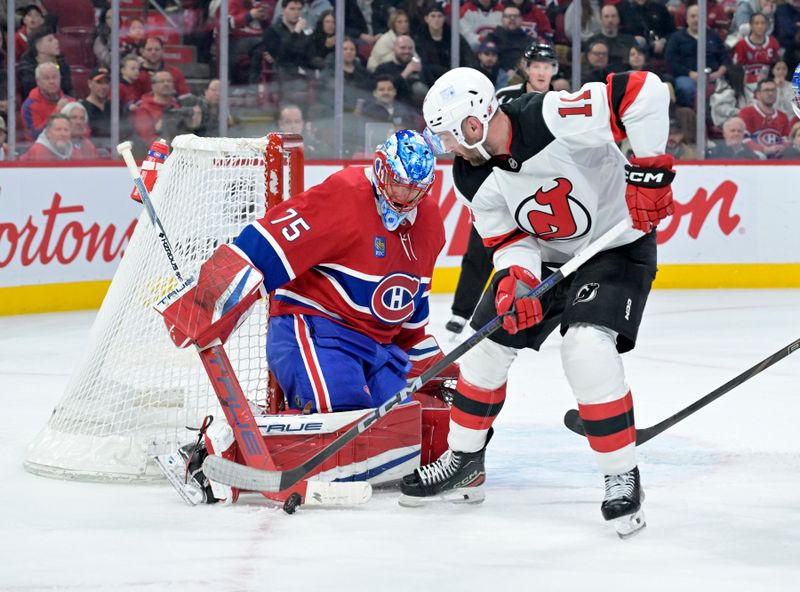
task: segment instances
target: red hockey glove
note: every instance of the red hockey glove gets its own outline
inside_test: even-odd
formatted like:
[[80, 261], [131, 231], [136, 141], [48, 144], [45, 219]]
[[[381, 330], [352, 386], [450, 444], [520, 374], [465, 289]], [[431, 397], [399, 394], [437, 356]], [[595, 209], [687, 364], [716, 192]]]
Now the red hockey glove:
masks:
[[217, 344], [225, 343], [228, 338], [248, 316], [254, 302], [263, 296], [263, 274], [228, 245], [221, 245], [202, 266], [196, 283], [190, 288], [175, 296], [169, 296], [156, 305], [156, 310], [163, 316], [173, 342], [179, 347], [188, 347], [192, 342], [201, 349]]
[[534, 274], [525, 268], [518, 266], [511, 266], [508, 270], [508, 275], [504, 277], [498, 282], [495, 298], [495, 304], [498, 315], [502, 315], [510, 310], [514, 304], [514, 313], [503, 317], [503, 327], [508, 333], [512, 334], [535, 325], [544, 318], [540, 301], [536, 298], [523, 298], [526, 294], [540, 283]]
[[648, 232], [667, 216], [673, 214], [673, 196], [671, 185], [676, 172], [672, 169], [675, 160], [670, 154], [645, 158], [638, 158], [632, 157], [629, 164], [625, 166], [627, 186], [626, 193], [626, 201], [633, 223], [633, 227], [644, 232]]

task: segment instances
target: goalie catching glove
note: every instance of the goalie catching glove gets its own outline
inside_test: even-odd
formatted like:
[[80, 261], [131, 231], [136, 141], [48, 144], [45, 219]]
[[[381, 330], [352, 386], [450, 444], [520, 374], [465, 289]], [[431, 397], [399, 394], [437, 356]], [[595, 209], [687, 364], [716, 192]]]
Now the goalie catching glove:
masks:
[[201, 267], [198, 279], [190, 288], [176, 295], [170, 295], [156, 305], [156, 309], [163, 317], [173, 341], [178, 347], [188, 347], [191, 343], [202, 349], [225, 343], [228, 338], [246, 319], [254, 303], [264, 295], [263, 276], [238, 250], [228, 245], [221, 245]]
[[525, 296], [540, 283], [538, 279], [532, 272], [520, 266], [511, 266], [506, 270], [507, 274], [498, 282], [495, 297], [495, 305], [498, 315], [505, 315], [514, 306], [513, 314], [509, 314], [503, 317], [503, 328], [510, 334], [514, 334], [521, 330], [531, 327], [543, 320], [543, 313], [540, 301], [536, 298]]
[[627, 186], [626, 193], [626, 200], [633, 224], [633, 227], [644, 232], [649, 232], [662, 220], [673, 213], [673, 195], [671, 184], [675, 176], [675, 172], [672, 168], [675, 161], [670, 154], [644, 158], [631, 157], [630, 164], [625, 165]]

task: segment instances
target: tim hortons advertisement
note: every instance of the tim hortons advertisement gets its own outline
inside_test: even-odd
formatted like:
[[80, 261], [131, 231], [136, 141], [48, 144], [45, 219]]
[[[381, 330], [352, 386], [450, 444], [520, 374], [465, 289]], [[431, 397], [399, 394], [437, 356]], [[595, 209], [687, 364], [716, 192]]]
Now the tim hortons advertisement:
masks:
[[[105, 167], [0, 168], [0, 287], [102, 280], [110, 279], [123, 253], [142, 206], [129, 199], [131, 183], [125, 167]], [[663, 223], [659, 231], [660, 264], [695, 263], [797, 263], [792, 227], [800, 215], [800, 193], [797, 189], [798, 174], [794, 166], [726, 166], [684, 165], [679, 167], [674, 186], [676, 214]], [[455, 198], [450, 166], [438, 167], [433, 197], [439, 203], [449, 239], [438, 263], [439, 268], [458, 267], [469, 234], [469, 213]], [[340, 167], [332, 164], [306, 166], [306, 188], [315, 185]]]

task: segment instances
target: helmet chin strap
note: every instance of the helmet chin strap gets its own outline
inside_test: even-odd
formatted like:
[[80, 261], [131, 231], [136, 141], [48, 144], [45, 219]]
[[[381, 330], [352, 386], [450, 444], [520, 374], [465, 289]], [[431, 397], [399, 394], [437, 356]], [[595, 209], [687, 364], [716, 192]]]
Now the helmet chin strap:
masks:
[[487, 161], [491, 159], [491, 155], [487, 152], [483, 145], [486, 140], [488, 133], [488, 122], [482, 124], [483, 130], [482, 137], [479, 141], [473, 144], [467, 144], [465, 140], [458, 142], [463, 146], [469, 149], [473, 149], [477, 150], [482, 157]]

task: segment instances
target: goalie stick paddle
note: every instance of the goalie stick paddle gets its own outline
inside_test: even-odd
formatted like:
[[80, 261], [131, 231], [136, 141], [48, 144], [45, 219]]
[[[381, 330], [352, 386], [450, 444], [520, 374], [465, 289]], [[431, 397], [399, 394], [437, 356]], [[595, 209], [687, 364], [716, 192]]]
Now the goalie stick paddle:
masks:
[[[409, 385], [394, 395], [380, 406], [368, 413], [358, 422], [310, 459], [298, 466], [284, 471], [263, 470], [260, 477], [261, 491], [283, 491], [291, 487], [326, 461], [392, 409], [410, 396], [430, 380], [438, 375], [452, 363], [500, 328], [505, 315], [514, 314], [513, 309], [502, 315], [498, 315], [439, 361], [426, 370]], [[626, 217], [576, 255], [524, 296], [539, 298], [564, 278], [571, 274], [593, 256], [604, 249], [631, 227], [631, 221]], [[224, 478], [230, 478], [230, 473], [222, 472], [221, 467], [234, 463], [225, 459], [215, 460], [209, 463], [210, 455], [203, 464], [204, 474], [211, 479], [225, 483]]]
[[[685, 408], [662, 421], [650, 427], [636, 430], [636, 446], [643, 444], [728, 392], [796, 351], [800, 348], [800, 339], [798, 339], [773, 354]], [[584, 426], [577, 409], [569, 409], [564, 416], [564, 423], [566, 427], [577, 434], [585, 436]]]

